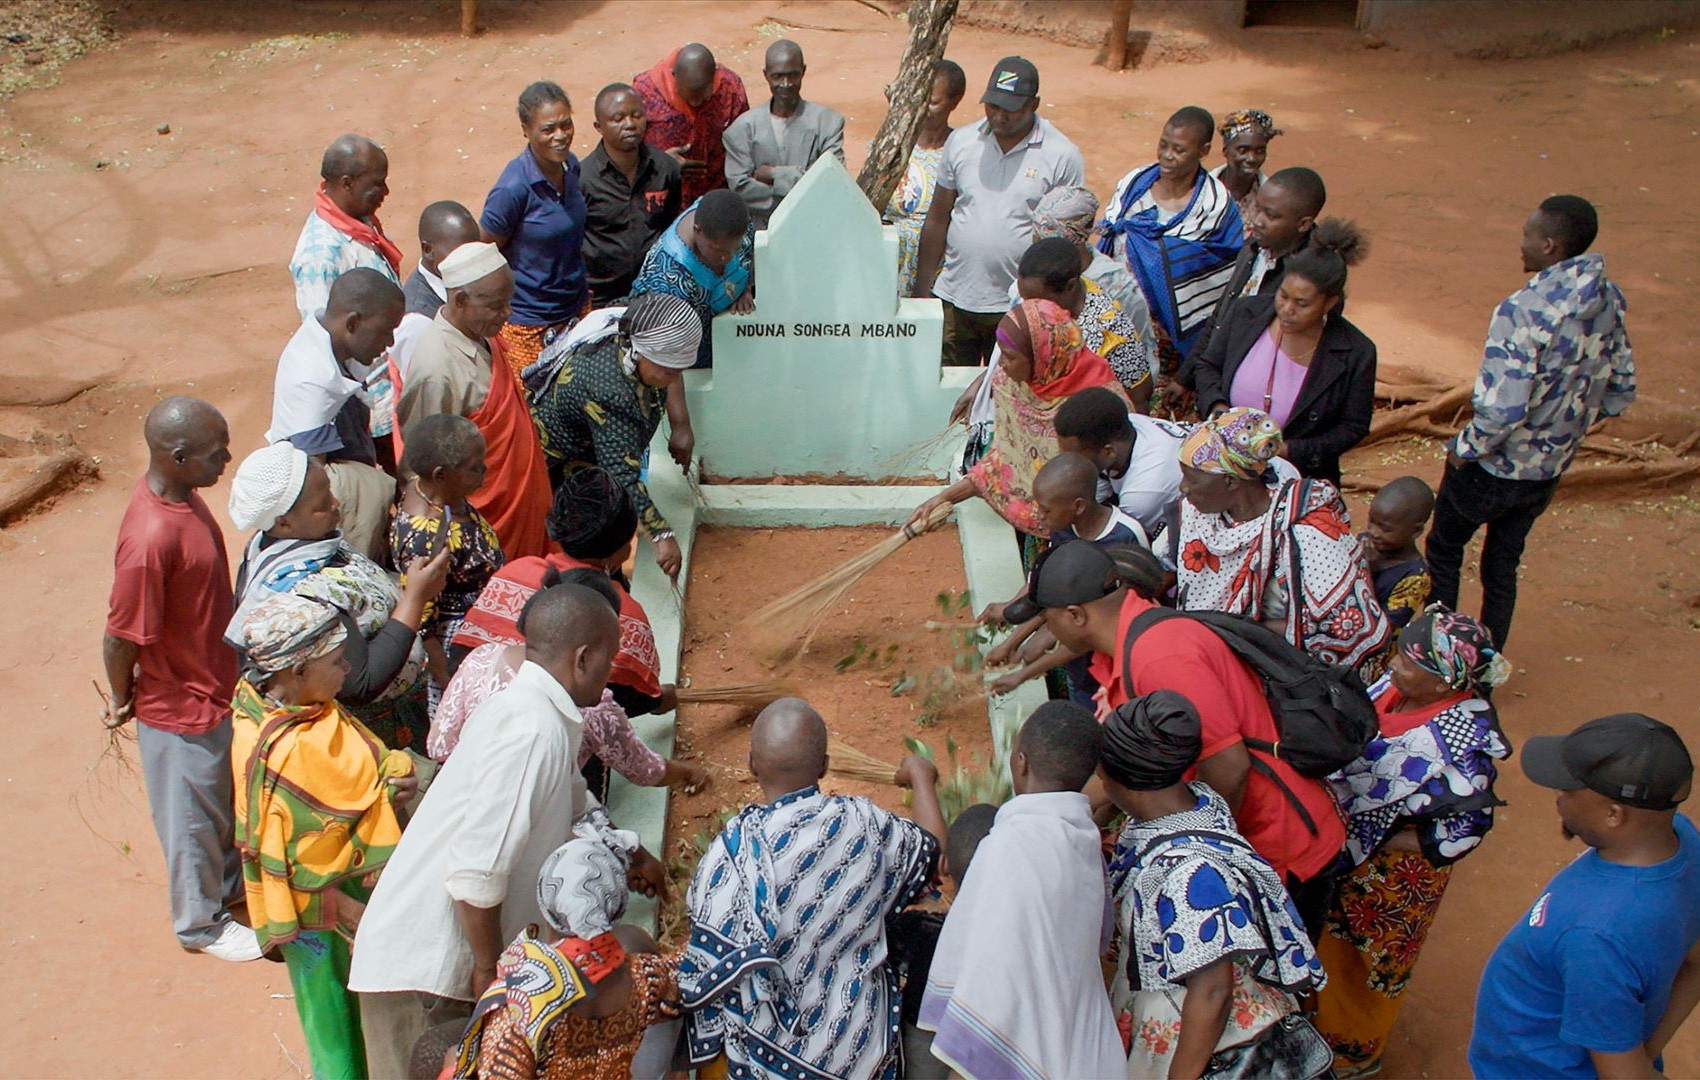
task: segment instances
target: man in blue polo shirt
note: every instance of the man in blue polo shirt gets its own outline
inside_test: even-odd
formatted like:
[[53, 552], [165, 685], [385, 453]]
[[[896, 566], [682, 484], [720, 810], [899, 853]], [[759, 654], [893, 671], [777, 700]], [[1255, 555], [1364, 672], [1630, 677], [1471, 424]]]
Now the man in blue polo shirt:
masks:
[[1692, 761], [1679, 735], [1670, 727], [1642, 714], [1624, 713], [1593, 720], [1567, 735], [1531, 738], [1522, 749], [1521, 766], [1533, 782], [1558, 791], [1557, 808], [1565, 837], [1582, 840], [1590, 848], [1552, 879], [1527, 914], [1506, 935], [1488, 962], [1479, 990], [1469, 1059], [1473, 1073], [1483, 1080], [1517, 1077], [1650, 1077], [1660, 1075], [1662, 1052], [1700, 997], [1700, 832], [1676, 808], [1692, 790]]

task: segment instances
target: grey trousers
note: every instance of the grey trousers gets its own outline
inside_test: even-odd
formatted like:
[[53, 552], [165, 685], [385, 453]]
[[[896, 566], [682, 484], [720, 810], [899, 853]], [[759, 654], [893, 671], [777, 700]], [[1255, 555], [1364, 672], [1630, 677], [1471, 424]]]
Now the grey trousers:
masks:
[[373, 1080], [407, 1080], [411, 1075], [411, 1061], [415, 1045], [427, 1030], [443, 1023], [470, 1019], [475, 1002], [441, 997], [418, 991], [362, 992], [358, 994], [362, 1031], [366, 1053], [367, 1075]]
[[198, 949], [213, 943], [230, 917], [224, 908], [226, 898], [238, 896], [242, 887], [240, 855], [233, 842], [233, 781], [230, 753], [232, 731], [228, 719], [217, 728], [202, 735], [179, 735], [137, 723], [137, 740], [151, 815], [164, 854], [175, 935], [183, 948]]

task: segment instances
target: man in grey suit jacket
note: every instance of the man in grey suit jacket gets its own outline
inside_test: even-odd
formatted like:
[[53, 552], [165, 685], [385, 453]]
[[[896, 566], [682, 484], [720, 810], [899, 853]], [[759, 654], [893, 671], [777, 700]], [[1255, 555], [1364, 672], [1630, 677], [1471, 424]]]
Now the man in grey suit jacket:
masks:
[[802, 99], [801, 87], [806, 68], [801, 47], [791, 40], [779, 40], [767, 48], [763, 73], [773, 95], [769, 103], [754, 107], [736, 119], [723, 135], [728, 185], [745, 199], [757, 228], [766, 228], [769, 218], [784, 197], [819, 157], [830, 151], [843, 162], [844, 117], [836, 111]]

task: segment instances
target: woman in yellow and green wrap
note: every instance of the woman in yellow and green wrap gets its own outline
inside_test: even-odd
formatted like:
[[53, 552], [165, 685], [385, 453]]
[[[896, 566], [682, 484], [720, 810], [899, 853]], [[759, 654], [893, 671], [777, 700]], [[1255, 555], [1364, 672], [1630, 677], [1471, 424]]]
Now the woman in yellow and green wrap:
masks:
[[250, 611], [240, 627], [248, 663], [234, 696], [232, 759], [236, 792], [236, 842], [242, 852], [247, 908], [262, 949], [286, 962], [316, 1080], [366, 1077], [366, 1066], [357, 1000], [347, 987], [351, 943], [361, 910], [402, 832], [398, 809], [417, 789], [410, 756], [389, 748], [334, 700], [349, 667], [344, 659], [345, 633], [338, 610], [317, 600], [281, 592], [263, 600]]

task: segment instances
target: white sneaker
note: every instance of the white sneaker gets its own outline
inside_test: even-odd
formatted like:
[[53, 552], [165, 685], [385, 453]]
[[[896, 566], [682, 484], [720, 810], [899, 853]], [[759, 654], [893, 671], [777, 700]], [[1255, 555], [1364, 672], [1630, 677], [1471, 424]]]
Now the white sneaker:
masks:
[[261, 959], [262, 953], [255, 932], [250, 928], [234, 920], [226, 920], [218, 938], [198, 951], [229, 962], [245, 962]]

